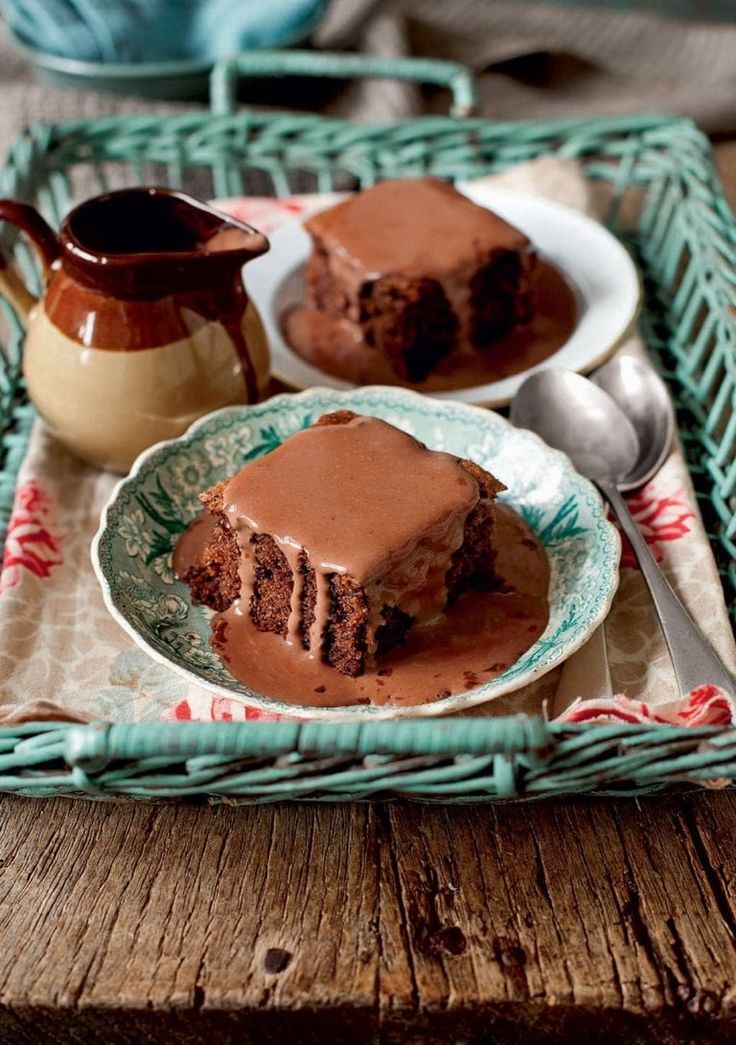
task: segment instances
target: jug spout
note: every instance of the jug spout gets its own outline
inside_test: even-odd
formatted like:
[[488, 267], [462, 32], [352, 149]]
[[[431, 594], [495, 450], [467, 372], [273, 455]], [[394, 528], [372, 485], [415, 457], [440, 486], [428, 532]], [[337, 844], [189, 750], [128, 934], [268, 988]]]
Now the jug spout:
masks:
[[227, 219], [222, 221], [221, 225], [210, 238], [202, 243], [202, 248], [207, 254], [230, 255], [234, 263], [242, 264], [267, 252], [269, 248], [268, 240], [263, 234], [234, 220]]
[[65, 268], [80, 282], [94, 289], [121, 297], [148, 298], [218, 286], [247, 262], [265, 253], [269, 247], [267, 238], [256, 230], [183, 193], [165, 188], [154, 187], [118, 190], [92, 199], [74, 209], [61, 224], [60, 239]]

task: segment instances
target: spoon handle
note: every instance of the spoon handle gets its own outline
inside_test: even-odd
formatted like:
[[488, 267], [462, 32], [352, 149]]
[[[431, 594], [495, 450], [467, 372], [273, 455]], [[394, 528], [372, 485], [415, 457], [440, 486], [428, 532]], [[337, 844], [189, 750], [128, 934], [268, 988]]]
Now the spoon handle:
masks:
[[651, 595], [673, 665], [681, 695], [685, 696], [700, 684], [714, 684], [732, 696], [736, 696], [736, 680], [724, 666], [685, 609], [659, 567], [618, 489], [611, 483], [598, 482], [598, 486], [611, 505], [631, 546]]

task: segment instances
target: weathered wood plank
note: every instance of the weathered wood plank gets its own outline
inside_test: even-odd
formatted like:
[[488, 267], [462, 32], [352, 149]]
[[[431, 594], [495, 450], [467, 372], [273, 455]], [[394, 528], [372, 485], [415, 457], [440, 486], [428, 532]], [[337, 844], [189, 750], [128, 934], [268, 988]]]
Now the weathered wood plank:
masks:
[[711, 794], [706, 801], [695, 801], [686, 805], [684, 811], [694, 842], [697, 847], [701, 865], [707, 873], [711, 887], [722, 915], [729, 924], [733, 933], [736, 929], [733, 919], [733, 913], [736, 909], [736, 878], [733, 855], [735, 839], [733, 832], [733, 793], [721, 791]]
[[[425, 810], [417, 825], [408, 806], [391, 809], [404, 907], [413, 923], [409, 935], [420, 1014], [498, 1007], [515, 1024], [520, 1012], [508, 1013], [515, 1000], [528, 1030], [534, 1023], [540, 1031], [549, 1022], [536, 1013], [540, 1005], [579, 1016], [586, 1010], [622, 1014], [617, 1028], [627, 1035], [646, 1032], [647, 1025], [668, 1037], [691, 1028], [703, 1033], [712, 1016], [733, 1017], [736, 962], [731, 928], [714, 905], [712, 885], [699, 862], [683, 811], [692, 800], [649, 799], [637, 804], [582, 800], [529, 807], [497, 807], [487, 810]], [[719, 871], [735, 865], [733, 854], [722, 850]], [[736, 826], [734, 803], [730, 794], [730, 835]]]
[[567, 1040], [594, 1026], [601, 1041], [727, 1041], [736, 1034], [736, 849], [736, 793], [629, 801], [579, 800], [523, 806], [468, 807], [370, 806], [231, 807], [115, 805], [0, 799], [0, 1041], [16, 1042], [259, 1041], [295, 1036], [301, 1041], [379, 1041], [491, 1039], [495, 1042]]
[[[0, 937], [30, 940], [33, 945], [0, 954], [0, 998], [29, 1005], [217, 1008], [274, 1008], [331, 1004], [335, 996], [349, 999], [352, 1008], [374, 1011], [376, 973], [376, 862], [367, 809], [305, 807], [297, 817], [291, 809], [124, 806], [91, 806], [60, 802], [44, 804], [3, 802], [6, 815], [13, 809], [12, 874], [2, 876], [8, 888], [0, 894]], [[8, 847], [7, 825], [1, 836]]]

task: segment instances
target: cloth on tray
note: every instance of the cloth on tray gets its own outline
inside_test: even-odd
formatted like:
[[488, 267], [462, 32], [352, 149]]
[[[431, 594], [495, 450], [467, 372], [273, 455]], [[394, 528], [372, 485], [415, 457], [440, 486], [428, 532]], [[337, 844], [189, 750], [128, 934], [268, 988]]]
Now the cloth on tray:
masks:
[[[141, 651], [107, 613], [89, 559], [90, 544], [117, 477], [83, 464], [63, 449], [37, 420], [20, 473], [0, 578], [0, 721], [61, 717], [115, 721], [234, 720], [269, 717], [235, 699], [222, 698], [191, 684]], [[476, 709], [475, 714], [539, 713], [546, 706], [577, 721], [603, 716], [683, 722], [734, 722], [731, 702], [705, 686], [688, 703], [673, 702], [674, 678], [664, 642], [645, 586], [628, 547], [624, 547], [620, 588], [604, 628], [614, 693], [634, 698], [603, 699], [594, 677], [601, 653], [577, 654], [582, 682], [571, 691], [568, 671], [564, 706], [555, 701], [562, 672], [559, 668], [525, 689]], [[644, 534], [684, 602], [732, 671], [736, 666], [736, 652], [718, 574], [698, 512], [687, 469], [679, 446], [674, 447], [660, 474], [628, 500]], [[488, 179], [496, 185], [512, 185], [590, 212], [595, 204], [578, 165], [550, 156]], [[278, 201], [258, 199], [225, 201], [222, 207], [268, 232], [324, 199], [311, 196]], [[619, 350], [643, 354], [642, 342], [634, 331]], [[583, 701], [567, 707], [574, 697]]]

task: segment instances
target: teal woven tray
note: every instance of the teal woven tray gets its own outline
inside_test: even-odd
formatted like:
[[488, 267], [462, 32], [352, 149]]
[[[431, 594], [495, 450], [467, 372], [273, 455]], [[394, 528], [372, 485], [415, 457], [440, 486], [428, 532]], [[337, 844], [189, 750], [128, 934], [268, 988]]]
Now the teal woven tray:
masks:
[[[100, 119], [30, 127], [12, 149], [0, 183], [0, 194], [35, 201], [55, 224], [78, 195], [81, 177], [88, 192], [136, 182], [167, 182], [205, 197], [351, 188], [391, 176], [430, 173], [449, 178], [473, 178], [547, 153], [577, 158], [608, 202], [606, 223], [631, 249], [641, 268], [646, 293], [641, 325], [648, 344], [670, 386], [693, 479], [730, 608], [736, 610], [736, 409], [736, 229], [715, 175], [707, 141], [688, 120], [660, 117], [497, 124], [470, 116], [475, 92], [466, 70], [452, 63], [419, 60], [398, 62], [293, 52], [256, 54], [221, 65], [212, 76], [212, 113]], [[262, 802], [286, 799], [349, 800], [403, 796], [441, 802], [482, 801], [597, 791], [634, 794], [676, 784], [736, 779], [736, 729], [610, 725], [557, 726], [519, 716], [499, 719], [464, 719], [353, 724], [294, 723], [89, 725], [34, 724], [0, 729], [0, 790], [30, 795], [61, 794], [155, 799], [199, 795], [227, 801]], [[287, 74], [324, 76], [389, 76], [424, 81], [451, 89], [454, 115], [426, 117], [398, 124], [363, 125], [305, 115], [234, 110], [237, 77]], [[0, 425], [3, 430], [0, 482], [0, 527], [6, 520], [32, 417], [19, 372], [23, 331], [6, 301], [7, 327], [0, 377]], [[30, 282], [38, 279], [30, 252], [5, 228], [0, 246], [12, 250]]]

